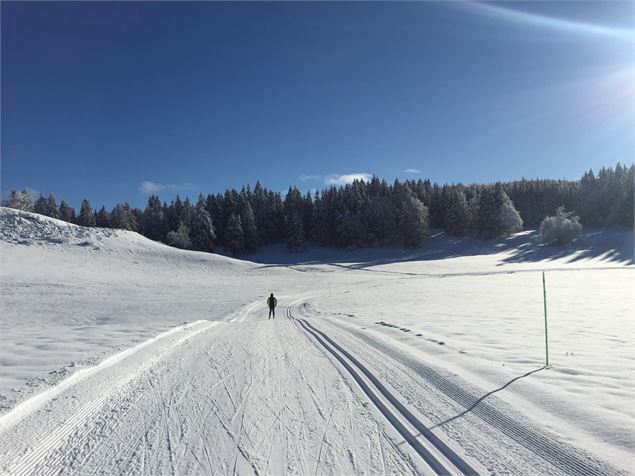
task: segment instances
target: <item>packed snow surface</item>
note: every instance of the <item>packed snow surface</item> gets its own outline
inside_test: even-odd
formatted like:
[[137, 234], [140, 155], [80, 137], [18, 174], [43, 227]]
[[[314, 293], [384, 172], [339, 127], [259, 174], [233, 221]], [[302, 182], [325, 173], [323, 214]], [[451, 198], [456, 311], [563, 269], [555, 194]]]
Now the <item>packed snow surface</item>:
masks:
[[[267, 247], [244, 260], [174, 249], [126, 231], [80, 227], [37, 215], [0, 208], [0, 333], [0, 473], [7, 474], [297, 474], [410, 473], [555, 474], [627, 474], [635, 472], [632, 455], [635, 445], [635, 352], [633, 230], [586, 230], [574, 246], [542, 247], [532, 231], [495, 241], [434, 235], [419, 251], [391, 249], [344, 251], [314, 248], [301, 255], [289, 254], [278, 246]], [[542, 272], [546, 273], [551, 367], [544, 369], [545, 355]], [[271, 291], [279, 298], [275, 321], [268, 319], [264, 301]]]

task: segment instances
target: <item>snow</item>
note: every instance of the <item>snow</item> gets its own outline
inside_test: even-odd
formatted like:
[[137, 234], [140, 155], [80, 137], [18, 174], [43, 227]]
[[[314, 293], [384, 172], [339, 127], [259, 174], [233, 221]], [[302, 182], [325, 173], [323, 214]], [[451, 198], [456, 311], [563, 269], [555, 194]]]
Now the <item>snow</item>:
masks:
[[[453, 464], [420, 434], [408, 445], [399, 425], [415, 436], [422, 424], [477, 472], [503, 474], [615, 474], [635, 471], [631, 460], [635, 444], [635, 350], [633, 230], [584, 230], [578, 243], [564, 248], [540, 246], [534, 232], [523, 232], [506, 239], [486, 241], [470, 237], [449, 237], [437, 232], [420, 250], [390, 248], [344, 251], [314, 247], [301, 254], [288, 254], [282, 245], [267, 246], [243, 260], [175, 249], [126, 231], [79, 227], [30, 213], [0, 208], [0, 333], [0, 472], [12, 474], [51, 472], [153, 474], [196, 473], [431, 473], [431, 467], [416, 449], [420, 445], [448, 466]], [[551, 367], [544, 370], [542, 271], [546, 271]], [[264, 301], [271, 291], [279, 298], [278, 318], [268, 321]], [[353, 358], [349, 359], [326, 340], [318, 341], [319, 330]]]

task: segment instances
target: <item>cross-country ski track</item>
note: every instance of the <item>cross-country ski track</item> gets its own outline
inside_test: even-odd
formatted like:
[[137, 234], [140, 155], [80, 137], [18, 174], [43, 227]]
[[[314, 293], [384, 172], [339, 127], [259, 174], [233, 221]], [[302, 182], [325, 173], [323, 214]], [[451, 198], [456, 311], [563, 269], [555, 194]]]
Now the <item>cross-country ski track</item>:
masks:
[[264, 306], [254, 303], [224, 321], [201, 321], [185, 324], [107, 359], [99, 365], [79, 371], [57, 385], [21, 403], [0, 418], [1, 469], [3, 474], [347, 474], [370, 473], [403, 474], [619, 474], [618, 470], [592, 456], [557, 439], [492, 396], [484, 401], [454, 378], [447, 377], [391, 347], [342, 324], [331, 317], [314, 312], [308, 298], [282, 301], [275, 320], [269, 320]]

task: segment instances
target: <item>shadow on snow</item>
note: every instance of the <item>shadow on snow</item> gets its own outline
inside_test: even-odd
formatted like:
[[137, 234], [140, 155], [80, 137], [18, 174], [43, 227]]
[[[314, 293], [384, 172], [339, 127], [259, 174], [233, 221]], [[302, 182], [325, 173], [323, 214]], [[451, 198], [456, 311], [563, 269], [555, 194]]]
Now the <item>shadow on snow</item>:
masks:
[[326, 264], [358, 270], [379, 265], [406, 262], [421, 262], [470, 256], [501, 255], [499, 266], [512, 263], [539, 262], [562, 260], [566, 263], [571, 263], [594, 259], [609, 263], [630, 265], [635, 264], [634, 249], [634, 230], [623, 228], [613, 229], [584, 229], [576, 242], [561, 246], [551, 246], [541, 245], [538, 231], [525, 231], [509, 237], [492, 240], [486, 240], [471, 236], [453, 236], [440, 232], [435, 232], [420, 248], [412, 250], [394, 247], [370, 248], [347, 250], [316, 246], [310, 246], [304, 253], [289, 253], [284, 244], [269, 245], [246, 257], [250, 261], [261, 264], [260, 268], [269, 267], [301, 265], [305, 266]]

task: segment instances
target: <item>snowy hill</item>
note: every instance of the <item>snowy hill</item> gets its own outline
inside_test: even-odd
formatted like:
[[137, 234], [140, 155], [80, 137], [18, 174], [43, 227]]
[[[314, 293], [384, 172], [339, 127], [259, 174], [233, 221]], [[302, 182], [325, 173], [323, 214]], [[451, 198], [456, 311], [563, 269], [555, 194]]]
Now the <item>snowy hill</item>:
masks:
[[68, 250], [76, 247], [83, 248], [88, 252], [101, 250], [101, 255], [118, 255], [131, 259], [135, 257], [159, 257], [164, 260], [177, 260], [181, 262], [203, 264], [207, 266], [223, 268], [224, 272], [230, 270], [231, 266], [244, 267], [244, 261], [207, 253], [188, 252], [150, 240], [135, 232], [115, 229], [82, 227], [38, 214], [0, 207], [0, 241], [6, 244], [42, 247], [55, 247]]
[[[172, 248], [127, 231], [80, 227], [34, 214], [0, 208], [0, 323], [3, 342], [0, 357], [0, 472], [14, 474], [60, 471], [72, 474], [113, 473], [128, 474], [221, 473], [432, 473], [436, 463], [426, 460], [428, 446], [444, 468], [475, 468], [479, 473], [524, 474], [623, 474], [632, 470], [635, 380], [633, 373], [635, 268], [632, 264], [633, 230], [586, 230], [578, 244], [565, 248], [541, 247], [532, 231], [495, 241], [436, 235], [419, 250], [386, 249], [345, 251], [315, 248], [302, 255], [289, 254], [276, 244], [242, 260]], [[545, 370], [542, 271], [547, 272], [551, 368]], [[279, 297], [277, 320], [269, 321], [263, 302], [271, 291]], [[423, 438], [429, 432], [440, 441]]]
[[0, 272], [3, 348], [0, 357], [0, 410], [5, 409], [42, 387], [60, 380], [82, 366], [89, 365], [110, 353], [177, 324], [200, 319], [224, 319], [258, 295], [265, 296], [269, 289], [240, 289], [238, 284], [263, 275], [274, 276], [281, 274], [276, 270], [255, 270], [251, 263], [218, 255], [181, 250], [150, 240], [130, 231], [82, 227], [40, 215], [1, 207], [0, 212]]

